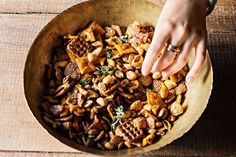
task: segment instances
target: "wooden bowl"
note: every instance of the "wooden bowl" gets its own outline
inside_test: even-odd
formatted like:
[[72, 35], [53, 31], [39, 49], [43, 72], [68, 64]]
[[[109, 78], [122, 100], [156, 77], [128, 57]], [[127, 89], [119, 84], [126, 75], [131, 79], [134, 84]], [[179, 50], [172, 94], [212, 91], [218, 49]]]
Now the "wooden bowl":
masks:
[[[201, 115], [205, 109], [211, 93], [213, 81], [213, 75], [211, 62], [208, 53], [206, 61], [199, 76], [196, 81], [188, 85], [188, 90], [184, 104], [186, 111], [175, 123], [172, 129], [156, 143], [142, 148], [124, 149], [126, 150], [103, 151], [83, 146], [75, 142], [70, 140], [57, 131], [48, 126], [43, 120], [40, 112], [38, 108], [42, 101], [42, 97], [44, 88], [44, 82], [45, 64], [48, 64], [52, 55], [52, 48], [59, 44], [59, 36], [61, 36], [84, 29], [90, 22], [95, 21], [104, 26], [106, 25], [115, 24], [123, 26], [127, 26], [135, 20], [139, 22], [154, 25], [162, 9], [162, 6], [156, 2], [148, 0], [93, 0], [85, 2], [76, 5], [61, 13], [46, 25], [36, 38], [29, 51], [25, 65], [24, 74], [24, 85], [25, 95], [30, 109], [38, 121], [50, 134], [63, 143], [78, 150], [100, 155], [118, 156], [123, 155], [132, 155], [140, 153], [143, 153], [158, 149], [170, 143], [180, 137], [192, 127]], [[191, 67], [194, 57], [192, 55], [188, 65]]]

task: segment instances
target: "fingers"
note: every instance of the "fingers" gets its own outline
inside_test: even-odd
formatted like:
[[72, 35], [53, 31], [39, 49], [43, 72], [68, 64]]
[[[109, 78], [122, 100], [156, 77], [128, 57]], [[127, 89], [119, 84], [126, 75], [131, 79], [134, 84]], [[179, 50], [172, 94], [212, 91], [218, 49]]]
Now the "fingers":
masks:
[[193, 47], [197, 42], [197, 36], [194, 32], [185, 43], [183, 46], [183, 49], [181, 53], [180, 51], [180, 53], [168, 68], [165, 69], [162, 73], [163, 76], [166, 77], [175, 73], [176, 73], [183, 68], [186, 64], [190, 55], [191, 51]]
[[[183, 25], [177, 25], [176, 29], [173, 31], [171, 39], [170, 44], [174, 46], [181, 46], [188, 36], [189, 35], [189, 31], [187, 27], [187, 24]], [[153, 73], [157, 71], [160, 71], [164, 69], [170, 65], [174, 60], [176, 56], [176, 52], [166, 51], [165, 52], [160, 58], [160, 59], [155, 62], [152, 68], [151, 72]]]
[[154, 73], [157, 71], [160, 71], [164, 69], [172, 63], [175, 58], [176, 54], [177, 53], [167, 51], [160, 57], [161, 58], [157, 60], [154, 64], [152, 68], [151, 72]]
[[150, 72], [153, 65], [157, 58], [160, 53], [160, 51], [163, 47], [163, 46], [167, 41], [170, 37], [170, 33], [172, 32], [173, 27], [171, 23], [169, 23], [164, 27], [160, 27], [163, 29], [159, 29], [157, 28], [154, 35], [153, 40], [147, 52], [143, 63], [142, 70], [142, 74], [144, 75], [148, 75]]
[[186, 80], [187, 82], [191, 82], [191, 81], [195, 80], [200, 72], [201, 68], [204, 63], [206, 54], [206, 38], [204, 38], [200, 40], [197, 46], [196, 51], [196, 57], [193, 65], [191, 69], [188, 74], [187, 73]]

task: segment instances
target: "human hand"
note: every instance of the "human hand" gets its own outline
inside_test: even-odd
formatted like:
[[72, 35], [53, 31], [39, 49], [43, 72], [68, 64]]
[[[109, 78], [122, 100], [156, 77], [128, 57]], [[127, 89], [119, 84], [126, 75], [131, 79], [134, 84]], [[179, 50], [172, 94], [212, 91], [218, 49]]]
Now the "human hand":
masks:
[[[192, 51], [192, 48], [195, 48], [195, 60], [193, 65], [186, 77], [186, 81], [190, 82], [195, 79], [198, 75], [205, 60], [206, 50], [207, 35], [206, 26], [206, 11], [208, 4], [208, 0], [167, 0], [165, 5], [157, 22], [156, 29], [153, 38], [152, 42], [146, 54], [144, 62], [142, 68], [142, 74], [147, 75], [151, 72], [162, 71], [162, 75], [165, 77], [175, 73], [182, 69], [186, 64]], [[181, 51], [178, 53], [165, 50], [161, 57], [160, 55], [165, 43], [172, 44], [170, 45], [181, 47]]]

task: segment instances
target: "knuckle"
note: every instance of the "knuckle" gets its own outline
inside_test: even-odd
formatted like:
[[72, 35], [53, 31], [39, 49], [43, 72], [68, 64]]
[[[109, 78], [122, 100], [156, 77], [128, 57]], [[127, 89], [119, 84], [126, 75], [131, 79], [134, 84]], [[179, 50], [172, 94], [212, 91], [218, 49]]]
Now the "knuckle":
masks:
[[167, 20], [165, 26], [167, 28], [170, 30], [173, 30], [175, 26], [174, 22], [171, 20]]

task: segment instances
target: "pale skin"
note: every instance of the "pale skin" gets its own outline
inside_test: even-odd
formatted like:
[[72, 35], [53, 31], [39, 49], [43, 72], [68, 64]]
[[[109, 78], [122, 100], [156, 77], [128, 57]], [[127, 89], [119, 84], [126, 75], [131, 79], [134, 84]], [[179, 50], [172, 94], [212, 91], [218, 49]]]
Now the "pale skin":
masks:
[[[152, 42], [146, 54], [142, 68], [142, 73], [144, 76], [157, 71], [161, 71], [163, 76], [166, 77], [176, 73], [180, 70], [187, 64], [189, 57], [191, 53], [195, 53], [195, 60], [193, 65], [188, 73], [186, 77], [186, 81], [190, 82], [194, 81], [197, 77], [205, 60], [206, 52], [207, 37], [206, 24], [206, 10], [208, 6], [208, 0], [167, 0], [162, 11], [160, 16], [157, 21], [156, 30], [154, 34]], [[174, 52], [170, 52], [166, 50], [160, 57], [161, 51], [166, 43], [175, 46], [181, 46], [181, 52], [178, 53]], [[191, 51], [194, 47], [195, 51]]]

